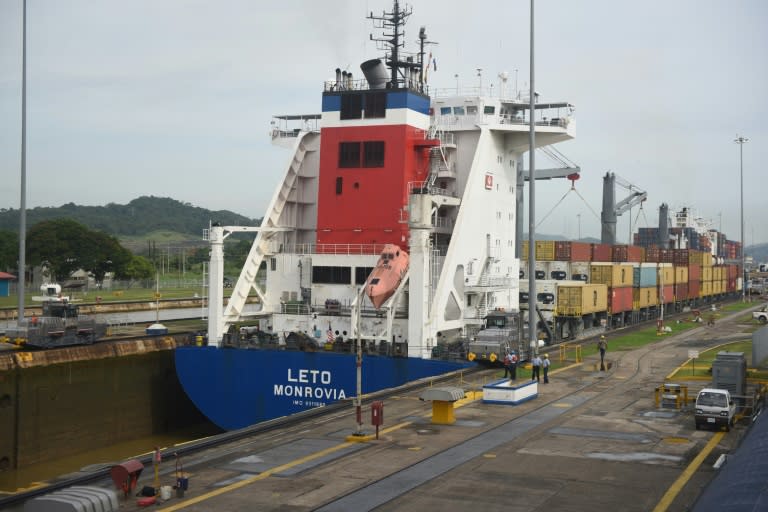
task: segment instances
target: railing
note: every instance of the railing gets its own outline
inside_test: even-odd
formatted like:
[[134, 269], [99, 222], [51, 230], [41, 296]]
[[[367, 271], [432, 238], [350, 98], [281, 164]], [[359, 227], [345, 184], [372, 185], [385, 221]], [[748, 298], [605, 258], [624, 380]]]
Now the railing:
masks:
[[284, 252], [302, 254], [321, 254], [344, 255], [380, 255], [386, 244], [299, 244], [291, 248], [283, 248], [280, 252]]
[[342, 77], [340, 80], [328, 80], [323, 83], [323, 92], [358, 91], [377, 90], [377, 91], [400, 90], [405, 89], [426, 94], [429, 90], [427, 84], [421, 84], [417, 81], [399, 78], [395, 82], [394, 88], [390, 79], [386, 80], [384, 87], [373, 89], [370, 85], [367, 79], [346, 79]]

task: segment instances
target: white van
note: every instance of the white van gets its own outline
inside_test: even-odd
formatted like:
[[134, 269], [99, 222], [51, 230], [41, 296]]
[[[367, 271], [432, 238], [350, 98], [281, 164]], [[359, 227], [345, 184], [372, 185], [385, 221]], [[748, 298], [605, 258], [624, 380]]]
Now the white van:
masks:
[[711, 388], [705, 388], [698, 393], [695, 406], [695, 424], [697, 431], [703, 425], [707, 425], [718, 427], [724, 426], [727, 432], [733, 426], [736, 409], [735, 404], [728, 390]]

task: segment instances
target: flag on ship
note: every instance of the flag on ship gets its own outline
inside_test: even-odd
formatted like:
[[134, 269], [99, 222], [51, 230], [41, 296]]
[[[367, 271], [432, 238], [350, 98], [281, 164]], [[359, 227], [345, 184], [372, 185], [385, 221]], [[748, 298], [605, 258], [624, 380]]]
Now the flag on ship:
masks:
[[330, 322], [329, 323], [329, 327], [327, 333], [327, 340], [329, 343], [333, 343], [334, 339], [334, 337]]

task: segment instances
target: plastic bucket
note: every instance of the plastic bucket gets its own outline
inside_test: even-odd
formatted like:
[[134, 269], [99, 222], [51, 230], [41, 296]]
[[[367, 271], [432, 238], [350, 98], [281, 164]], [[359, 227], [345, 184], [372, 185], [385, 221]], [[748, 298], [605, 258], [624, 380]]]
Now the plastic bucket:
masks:
[[161, 486], [160, 491], [160, 493], [161, 499], [165, 500], [169, 500], [171, 497], [171, 493], [172, 489], [171, 486], [165, 485], [166, 486]]

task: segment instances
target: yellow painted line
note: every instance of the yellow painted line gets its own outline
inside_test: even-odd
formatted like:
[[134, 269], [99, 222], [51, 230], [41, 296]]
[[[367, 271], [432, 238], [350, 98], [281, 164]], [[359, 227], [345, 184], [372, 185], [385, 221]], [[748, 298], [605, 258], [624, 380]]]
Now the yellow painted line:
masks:
[[724, 435], [724, 432], [717, 432], [698, 455], [694, 459], [676, 481], [670, 487], [653, 510], [653, 512], [664, 512], [667, 510], [684, 486], [697, 470], [707, 456], [713, 451]]

